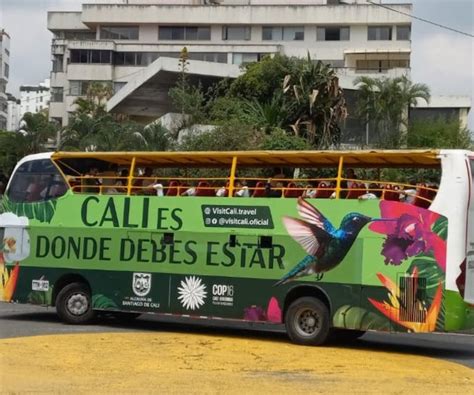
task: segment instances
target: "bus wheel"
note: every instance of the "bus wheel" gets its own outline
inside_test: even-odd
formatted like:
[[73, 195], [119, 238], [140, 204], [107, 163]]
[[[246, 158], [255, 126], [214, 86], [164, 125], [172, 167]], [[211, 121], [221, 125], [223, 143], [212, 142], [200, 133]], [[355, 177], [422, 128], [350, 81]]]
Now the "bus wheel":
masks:
[[94, 318], [95, 314], [94, 310], [92, 308], [92, 301], [89, 288], [84, 283], [71, 283], [64, 287], [59, 293], [56, 299], [56, 309], [58, 314], [62, 321], [69, 324], [85, 324], [90, 322]]
[[330, 332], [329, 319], [329, 311], [325, 304], [318, 299], [313, 297], [301, 297], [292, 302], [288, 308], [285, 315], [285, 322], [287, 334], [294, 343], [305, 345], [321, 345], [327, 340]]

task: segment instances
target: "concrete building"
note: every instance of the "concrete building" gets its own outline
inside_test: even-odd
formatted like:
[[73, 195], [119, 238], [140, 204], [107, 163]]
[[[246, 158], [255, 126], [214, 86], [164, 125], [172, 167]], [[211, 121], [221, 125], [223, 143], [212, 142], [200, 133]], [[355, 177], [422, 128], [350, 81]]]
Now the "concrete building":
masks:
[[468, 118], [471, 107], [471, 98], [468, 96], [432, 96], [429, 103], [420, 100], [416, 107], [412, 107], [410, 110], [410, 121], [418, 121], [439, 119], [446, 120], [458, 120], [462, 128], [468, 127]]
[[21, 109], [20, 100], [15, 98], [12, 94], [7, 93], [7, 118], [6, 131], [16, 131], [19, 129], [21, 118], [22, 118], [21, 113]]
[[[235, 77], [241, 72], [239, 65], [257, 60], [266, 55], [279, 53], [291, 56], [305, 56], [309, 53], [313, 59], [321, 60], [337, 68], [343, 88], [354, 89], [353, 81], [356, 76], [364, 75], [392, 77], [410, 73], [411, 35], [411, 17], [359, 0], [117, 0], [111, 1], [101, 0], [99, 4], [83, 4], [80, 12], [48, 12], [48, 29], [53, 33], [50, 116], [66, 125], [76, 97], [85, 95], [91, 81], [103, 81], [113, 84], [114, 94], [108, 104], [109, 111], [125, 113], [138, 121], [148, 122], [172, 110], [167, 90], [175, 83], [179, 71], [177, 58], [183, 47], [187, 47], [190, 60], [188, 71], [191, 76], [205, 85], [223, 77]], [[412, 6], [408, 4], [392, 4], [392, 9], [410, 14]]]
[[45, 81], [37, 85], [24, 85], [20, 86], [20, 98], [21, 104], [20, 113], [21, 117], [28, 112], [33, 113], [37, 113], [43, 110], [46, 110], [49, 106], [51, 96], [50, 89], [50, 80], [46, 79]]
[[10, 36], [2, 29], [0, 29], [0, 130], [5, 130], [7, 126], [7, 115], [8, 107], [7, 102], [6, 87], [8, 82], [10, 70], [9, 71], [10, 41]]

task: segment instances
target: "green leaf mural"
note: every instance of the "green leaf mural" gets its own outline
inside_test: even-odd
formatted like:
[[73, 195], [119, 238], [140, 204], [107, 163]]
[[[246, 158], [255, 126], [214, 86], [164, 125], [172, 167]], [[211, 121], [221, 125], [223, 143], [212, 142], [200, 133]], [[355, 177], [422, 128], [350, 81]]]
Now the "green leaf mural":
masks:
[[29, 293], [27, 299], [28, 303], [30, 303], [36, 305], [51, 305], [52, 297], [52, 293], [53, 289], [50, 287], [48, 291], [33, 291]]
[[349, 329], [364, 330], [375, 330], [390, 331], [390, 324], [388, 320], [363, 308], [355, 306], [344, 305], [337, 310], [333, 318], [333, 323], [335, 327]]
[[13, 202], [4, 196], [0, 204], [0, 213], [11, 212], [19, 216], [25, 216], [31, 220], [36, 220], [40, 222], [45, 222], [50, 223], [55, 213], [57, 201], [55, 200], [50, 200], [41, 202], [25, 203], [21, 203]]
[[442, 238], [442, 239], [446, 241], [447, 240], [448, 228], [448, 221], [446, 217], [441, 217], [433, 224], [432, 229], [432, 231]]
[[92, 305], [94, 309], [118, 309], [118, 307], [115, 302], [111, 299], [102, 294], [94, 294], [92, 298]]

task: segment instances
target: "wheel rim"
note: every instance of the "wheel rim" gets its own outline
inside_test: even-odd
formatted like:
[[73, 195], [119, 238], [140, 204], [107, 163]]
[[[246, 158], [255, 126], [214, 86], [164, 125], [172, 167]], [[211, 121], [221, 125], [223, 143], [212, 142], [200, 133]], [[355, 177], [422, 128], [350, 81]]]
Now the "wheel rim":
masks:
[[88, 298], [85, 294], [81, 293], [76, 293], [72, 295], [71, 295], [67, 302], [67, 306], [68, 310], [72, 315], [79, 316], [84, 314], [88, 311], [89, 307], [89, 303]]
[[299, 336], [304, 337], [312, 337], [316, 336], [319, 332], [321, 328], [321, 320], [318, 312], [313, 309], [307, 307], [303, 307], [297, 311], [294, 317], [294, 327]]

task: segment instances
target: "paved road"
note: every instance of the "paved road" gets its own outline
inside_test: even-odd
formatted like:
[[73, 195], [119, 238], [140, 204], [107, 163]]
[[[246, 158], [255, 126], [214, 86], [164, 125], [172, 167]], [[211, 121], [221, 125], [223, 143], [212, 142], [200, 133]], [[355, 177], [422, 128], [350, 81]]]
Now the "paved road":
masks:
[[[178, 324], [175, 319], [164, 317], [144, 316], [129, 324], [118, 322], [111, 319], [103, 319], [95, 325], [81, 326], [75, 326], [65, 325], [60, 322], [52, 308], [47, 309], [33, 306], [0, 303], [0, 338], [8, 338], [47, 334], [105, 332], [177, 332], [199, 334], [213, 334], [220, 333], [224, 335], [239, 338], [268, 339], [286, 341], [286, 337], [281, 328], [271, 330], [265, 325], [258, 325], [238, 324], [238, 329], [233, 323], [231, 328], [228, 324], [190, 320]], [[474, 368], [474, 335], [460, 334], [417, 334], [417, 335], [369, 333], [356, 342], [335, 344], [332, 346], [362, 350], [391, 352], [430, 357], [452, 361]]]

